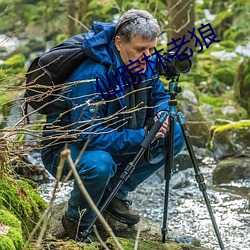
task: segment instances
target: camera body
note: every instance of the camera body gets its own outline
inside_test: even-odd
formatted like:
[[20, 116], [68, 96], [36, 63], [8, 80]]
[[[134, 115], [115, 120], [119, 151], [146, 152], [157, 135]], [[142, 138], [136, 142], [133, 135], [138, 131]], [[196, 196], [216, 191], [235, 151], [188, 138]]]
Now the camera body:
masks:
[[[165, 52], [164, 51], [163, 56], [166, 60], [162, 59], [161, 62], [158, 58], [157, 61], [157, 73], [161, 76], [167, 77], [165, 78], [168, 80], [170, 80], [178, 76], [182, 73], [188, 73], [191, 68], [192, 64], [192, 62], [187, 53], [183, 53], [180, 55], [175, 55], [175, 52]], [[164, 67], [163, 65], [164, 63]]]

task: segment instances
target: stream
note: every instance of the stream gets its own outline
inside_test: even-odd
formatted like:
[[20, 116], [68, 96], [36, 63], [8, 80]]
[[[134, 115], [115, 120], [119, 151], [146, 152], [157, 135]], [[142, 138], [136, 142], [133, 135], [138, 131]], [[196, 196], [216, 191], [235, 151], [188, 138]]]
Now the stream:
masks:
[[[207, 192], [220, 233], [226, 250], [250, 250], [250, 202], [249, 198], [250, 188], [250, 180], [244, 180], [234, 181], [228, 184], [212, 185], [212, 171], [216, 164], [212, 158], [207, 157], [202, 160], [200, 168], [203, 174], [207, 188]], [[168, 209], [168, 224], [169, 232], [180, 238], [190, 237], [198, 239], [203, 247], [207, 247], [216, 250], [220, 249], [217, 238], [214, 232], [213, 227], [202, 193], [197, 186], [193, 168], [189, 168], [174, 173], [170, 181], [170, 187]], [[131, 193], [129, 197], [133, 202], [132, 208], [138, 210], [141, 216], [146, 218], [159, 227], [159, 233], [162, 226], [162, 221], [164, 210], [165, 181], [162, 177], [162, 171], [158, 171], [145, 182], [139, 186], [135, 192]], [[72, 186], [72, 182], [68, 182], [61, 187], [58, 192], [55, 203], [59, 203], [68, 199]], [[49, 201], [54, 182], [43, 184], [39, 187], [42, 197], [47, 201]]]

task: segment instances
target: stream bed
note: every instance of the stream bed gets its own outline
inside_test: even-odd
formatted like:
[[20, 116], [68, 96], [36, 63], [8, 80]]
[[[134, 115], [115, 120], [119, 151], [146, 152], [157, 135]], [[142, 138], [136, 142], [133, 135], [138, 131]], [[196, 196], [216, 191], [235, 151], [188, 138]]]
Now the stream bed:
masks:
[[[250, 188], [250, 180], [239, 181], [235, 181], [228, 184], [212, 185], [212, 171], [215, 166], [213, 159], [208, 157], [204, 159], [200, 168], [204, 176], [207, 187], [207, 192], [220, 233], [226, 250], [250, 250], [250, 202], [249, 198]], [[173, 175], [170, 182], [170, 188], [168, 208], [168, 223], [169, 232], [174, 232], [174, 235], [186, 237], [194, 237], [201, 241], [202, 246], [216, 250], [220, 249], [202, 193], [197, 186], [193, 168], [189, 168], [178, 172]], [[138, 210], [141, 216], [147, 218], [159, 227], [159, 233], [162, 226], [162, 221], [164, 210], [165, 181], [162, 177], [162, 171], [159, 171], [145, 182], [138, 187], [136, 191], [131, 193], [129, 197], [133, 202], [132, 208]], [[59, 203], [68, 199], [72, 188], [72, 182], [68, 182], [59, 188], [55, 202]], [[49, 201], [54, 182], [42, 184], [39, 188], [41, 194], [47, 202]]]

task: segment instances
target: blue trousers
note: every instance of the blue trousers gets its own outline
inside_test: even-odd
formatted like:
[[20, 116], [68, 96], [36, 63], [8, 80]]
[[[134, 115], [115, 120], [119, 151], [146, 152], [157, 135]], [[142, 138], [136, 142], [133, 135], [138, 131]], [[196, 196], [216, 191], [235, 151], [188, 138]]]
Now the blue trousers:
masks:
[[[77, 165], [77, 170], [83, 183], [96, 205], [99, 204], [106, 189], [110, 191], [116, 186], [120, 179], [120, 176], [124, 169], [130, 161], [132, 161], [135, 155], [118, 156], [112, 155], [107, 152], [99, 150], [94, 150], [92, 151], [85, 151], [82, 155]], [[166, 149], [164, 147], [164, 139], [158, 139], [151, 150], [151, 160], [146, 162], [142, 156], [134, 170], [126, 182], [122, 185], [117, 194], [116, 197], [125, 200], [129, 192], [133, 191], [140, 184], [165, 164]], [[68, 216], [77, 222], [80, 217], [80, 212], [86, 209], [85, 213], [81, 219], [81, 226], [87, 226], [92, 222], [94, 215], [78, 187], [77, 183], [75, 182], [68, 204]], [[51, 147], [42, 151], [42, 158], [45, 168], [55, 177], [60, 158], [60, 153], [62, 149], [55, 150]], [[175, 122], [174, 151], [175, 156], [184, 149], [185, 143], [179, 124]], [[76, 160], [81, 150], [73, 143], [68, 146], [71, 152], [71, 156], [74, 162]], [[66, 162], [63, 171], [63, 175], [67, 175], [70, 168]]]

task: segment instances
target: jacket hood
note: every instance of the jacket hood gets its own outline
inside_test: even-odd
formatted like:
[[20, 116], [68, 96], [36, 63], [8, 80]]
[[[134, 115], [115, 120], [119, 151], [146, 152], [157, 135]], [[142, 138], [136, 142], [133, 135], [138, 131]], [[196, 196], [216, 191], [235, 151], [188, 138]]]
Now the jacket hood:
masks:
[[115, 29], [116, 25], [112, 23], [107, 23], [94, 21], [91, 30], [85, 34], [85, 38], [84, 38], [82, 46], [85, 51], [86, 55], [92, 58], [92, 59], [108, 65], [112, 65], [112, 60], [114, 48], [114, 44], [113, 40], [115, 33]]

